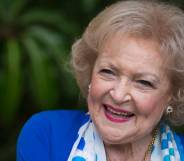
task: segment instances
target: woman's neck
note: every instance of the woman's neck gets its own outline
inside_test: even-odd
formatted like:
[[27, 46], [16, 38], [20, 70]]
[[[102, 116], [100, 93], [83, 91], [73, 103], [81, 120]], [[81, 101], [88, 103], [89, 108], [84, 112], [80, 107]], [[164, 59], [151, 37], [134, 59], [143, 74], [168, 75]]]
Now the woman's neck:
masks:
[[[140, 139], [140, 140], [135, 142], [119, 145], [121, 144], [117, 145], [104, 143], [105, 148], [106, 152], [107, 161], [142, 161], [145, 156], [146, 153], [148, 149], [148, 147], [152, 140], [152, 135], [148, 135], [150, 136], [144, 137], [144, 139]], [[150, 154], [147, 155], [147, 160], [151, 159], [150, 158]]]

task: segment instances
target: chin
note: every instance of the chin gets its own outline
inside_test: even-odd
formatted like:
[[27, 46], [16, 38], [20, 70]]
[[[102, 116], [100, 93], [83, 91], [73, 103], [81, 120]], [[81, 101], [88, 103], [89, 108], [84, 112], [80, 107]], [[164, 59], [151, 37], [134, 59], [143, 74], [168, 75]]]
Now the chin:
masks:
[[102, 138], [104, 142], [104, 143], [114, 145], [127, 144], [131, 142], [131, 141], [128, 140], [128, 138], [120, 136], [116, 136], [114, 137], [113, 135], [109, 136], [104, 136], [103, 134]]
[[115, 128], [114, 128], [103, 125], [99, 126], [96, 126], [99, 134], [102, 138], [105, 143], [112, 144], [118, 144], [122, 143], [126, 140], [127, 140], [126, 136], [124, 135], [127, 135], [122, 133], [122, 132], [123, 131]]
[[104, 143], [109, 144], [113, 144], [111, 145], [115, 144], [113, 145], [123, 144], [127, 144], [123, 141], [121, 140], [123, 139], [117, 138], [110, 138], [104, 137], [106, 138], [103, 138]]

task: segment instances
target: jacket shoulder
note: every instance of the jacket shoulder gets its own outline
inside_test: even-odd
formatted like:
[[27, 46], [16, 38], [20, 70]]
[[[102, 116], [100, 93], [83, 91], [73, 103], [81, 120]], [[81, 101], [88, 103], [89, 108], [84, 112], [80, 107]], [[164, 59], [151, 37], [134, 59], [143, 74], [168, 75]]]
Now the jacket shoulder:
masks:
[[184, 161], [184, 135], [182, 134], [174, 133], [174, 138], [177, 145], [178, 150], [180, 154], [181, 161]]
[[67, 160], [68, 156], [73, 144], [77, 137], [77, 133], [80, 126], [86, 122], [89, 118], [83, 111], [71, 110], [57, 110], [53, 111], [47, 111], [38, 113], [32, 116], [25, 124], [19, 136], [17, 144], [17, 161], [21, 161], [25, 160], [36, 161], [45, 160], [43, 161], [56, 160]]

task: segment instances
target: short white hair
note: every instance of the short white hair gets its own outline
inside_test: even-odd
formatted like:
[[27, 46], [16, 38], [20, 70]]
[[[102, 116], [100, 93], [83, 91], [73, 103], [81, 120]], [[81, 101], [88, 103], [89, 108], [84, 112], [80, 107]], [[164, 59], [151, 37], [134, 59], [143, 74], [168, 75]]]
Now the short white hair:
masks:
[[181, 9], [170, 5], [158, 2], [148, 1], [121, 1], [114, 4], [108, 7], [96, 16], [89, 24], [81, 38], [74, 43], [72, 47], [72, 56], [71, 61], [76, 78], [79, 86], [84, 96], [87, 96], [88, 87], [90, 80], [95, 61], [101, 49], [108, 39], [113, 35], [118, 32], [122, 35], [127, 35], [139, 37], [145, 39], [150, 39], [156, 41], [160, 45], [160, 49], [161, 53], [165, 59], [171, 59], [173, 63], [169, 65], [169, 70], [171, 74], [170, 80], [171, 79], [173, 98], [171, 104], [174, 108], [174, 112], [168, 119], [175, 125], [179, 125], [184, 123], [184, 81], [184, 14]]

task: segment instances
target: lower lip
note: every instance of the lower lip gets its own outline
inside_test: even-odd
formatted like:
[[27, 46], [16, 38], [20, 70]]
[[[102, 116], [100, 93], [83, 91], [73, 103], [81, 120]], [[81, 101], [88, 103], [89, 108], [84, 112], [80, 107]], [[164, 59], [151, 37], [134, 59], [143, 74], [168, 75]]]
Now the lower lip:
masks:
[[119, 117], [119, 118], [113, 116], [113, 115], [106, 111], [105, 107], [104, 109], [104, 112], [107, 119], [111, 121], [111, 122], [120, 123], [126, 122], [130, 120], [130, 118], [123, 118]]

